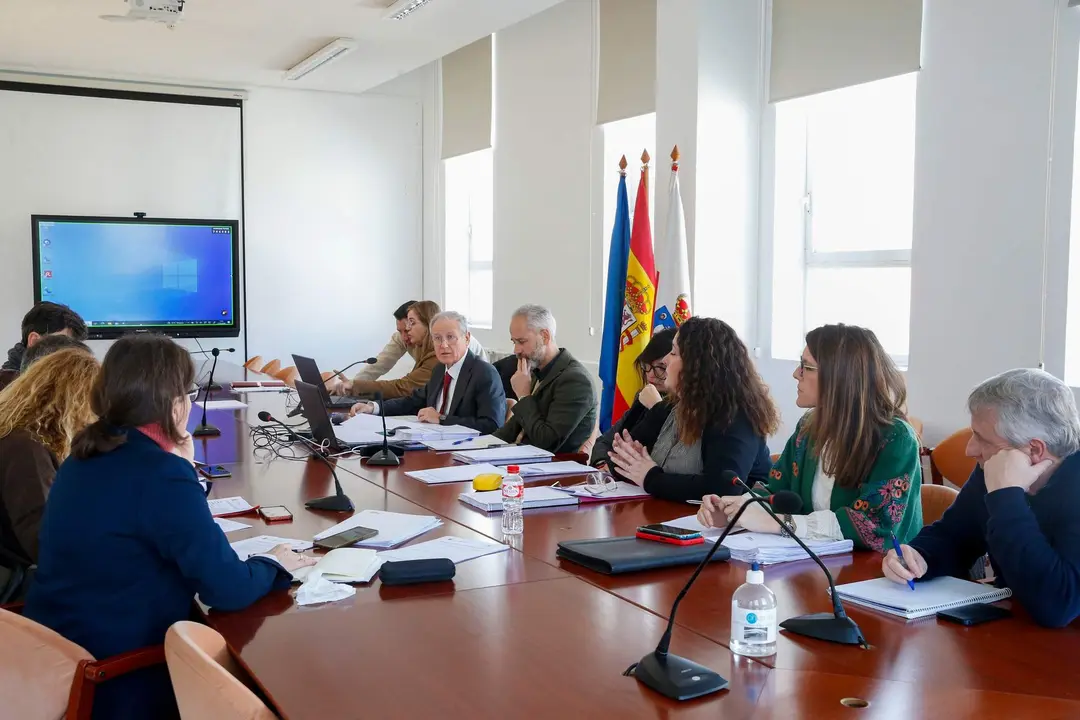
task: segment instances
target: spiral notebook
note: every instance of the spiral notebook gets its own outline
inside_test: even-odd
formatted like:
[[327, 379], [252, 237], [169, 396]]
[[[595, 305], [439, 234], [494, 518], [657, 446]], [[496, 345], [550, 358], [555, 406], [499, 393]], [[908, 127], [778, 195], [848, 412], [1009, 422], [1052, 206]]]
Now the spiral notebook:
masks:
[[905, 584], [895, 583], [885, 578], [880, 578], [837, 586], [836, 590], [841, 600], [902, 617], [909, 620], [931, 616], [940, 611], [976, 603], [992, 603], [1011, 597], [1011, 589], [999, 588], [952, 577], [940, 577], [929, 581], [917, 582], [913, 591]]

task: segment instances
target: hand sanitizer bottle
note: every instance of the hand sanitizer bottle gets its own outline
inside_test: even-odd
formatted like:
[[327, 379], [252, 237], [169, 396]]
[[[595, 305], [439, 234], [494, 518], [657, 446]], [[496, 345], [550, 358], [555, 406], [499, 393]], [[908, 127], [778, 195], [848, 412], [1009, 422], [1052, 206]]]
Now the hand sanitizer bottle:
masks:
[[764, 575], [758, 563], [754, 562], [747, 574], [745, 583], [737, 589], [732, 598], [731, 627], [731, 636], [729, 646], [732, 652], [740, 655], [758, 657], [773, 655], [776, 651], [778, 625], [776, 596], [764, 584]]

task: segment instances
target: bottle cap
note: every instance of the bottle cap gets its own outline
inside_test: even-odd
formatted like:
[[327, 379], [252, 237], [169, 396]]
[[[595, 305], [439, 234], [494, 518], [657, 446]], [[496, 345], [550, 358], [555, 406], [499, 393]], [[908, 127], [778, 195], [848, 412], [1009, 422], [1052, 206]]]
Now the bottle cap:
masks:
[[764, 580], [764, 574], [760, 567], [759, 563], [755, 561], [756, 562], [752, 562], [750, 570], [747, 571], [746, 580], [748, 584], [763, 584]]
[[507, 466], [507, 472], [511, 474], [515, 474], [519, 473], [519, 466], [515, 465], [511, 465]]

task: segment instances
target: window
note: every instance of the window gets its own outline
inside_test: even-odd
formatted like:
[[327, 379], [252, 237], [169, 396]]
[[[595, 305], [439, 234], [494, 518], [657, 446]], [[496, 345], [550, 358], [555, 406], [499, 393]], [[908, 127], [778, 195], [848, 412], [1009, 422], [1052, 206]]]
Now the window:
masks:
[[655, 217], [654, 205], [657, 167], [667, 165], [659, 162], [655, 151], [656, 137], [656, 113], [651, 113], [609, 123], [603, 125], [604, 165], [603, 205], [604, 213], [603, 258], [604, 256], [602, 282], [606, 282], [611, 237], [617, 205], [617, 193], [619, 182], [618, 165], [623, 154], [627, 159], [626, 178], [631, 227], [640, 177], [641, 157], [642, 150], [647, 149], [650, 155], [649, 202], [650, 220]]
[[869, 327], [898, 362], [906, 366], [909, 343], [911, 248], [913, 227], [913, 205], [916, 73], [776, 104], [776, 170], [774, 192], [773, 357], [798, 358], [806, 331], [824, 324], [841, 322]]
[[486, 329], [492, 328], [493, 307], [493, 151], [490, 148], [444, 160], [446, 275], [446, 308], [462, 312], [473, 326]]

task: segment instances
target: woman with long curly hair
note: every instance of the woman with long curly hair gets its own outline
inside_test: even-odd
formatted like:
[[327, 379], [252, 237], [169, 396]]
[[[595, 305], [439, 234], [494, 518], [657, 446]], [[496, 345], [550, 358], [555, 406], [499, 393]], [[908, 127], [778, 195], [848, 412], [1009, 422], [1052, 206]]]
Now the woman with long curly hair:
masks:
[[91, 353], [78, 347], [57, 351], [34, 362], [0, 394], [0, 543], [6, 551], [28, 564], [38, 562], [38, 532], [47, 497], [59, 466], [69, 455], [73, 437], [97, 418], [91, 408], [91, 390], [100, 366]]
[[[811, 540], [852, 540], [856, 548], [883, 551], [894, 536], [902, 543], [909, 542], [922, 527], [921, 493], [921, 468], [918, 439], [905, 414], [906, 390], [903, 378], [873, 332], [857, 326], [838, 324], [819, 327], [808, 333], [802, 357], [793, 375], [798, 382], [797, 405], [807, 410], [770, 474], [769, 493], [787, 490], [801, 494], [806, 514], [786, 518], [798, 536]], [[699, 517], [705, 525], [722, 524], [738, 510], [741, 498], [705, 497]], [[755, 532], [781, 532], [775, 522], [758, 506], [752, 506], [741, 516], [740, 525]]]
[[767, 480], [770, 462], [766, 439], [779, 425], [779, 414], [767, 387], [755, 369], [746, 346], [730, 326], [715, 318], [694, 317], [687, 320], [679, 329], [667, 360], [665, 387], [669, 399], [653, 407], [632, 433], [615, 436], [610, 457], [618, 475], [642, 485], [649, 494], [668, 500], [683, 501], [699, 499], [706, 495], [739, 493], [739, 489], [724, 479], [729, 471], [749, 484]]

